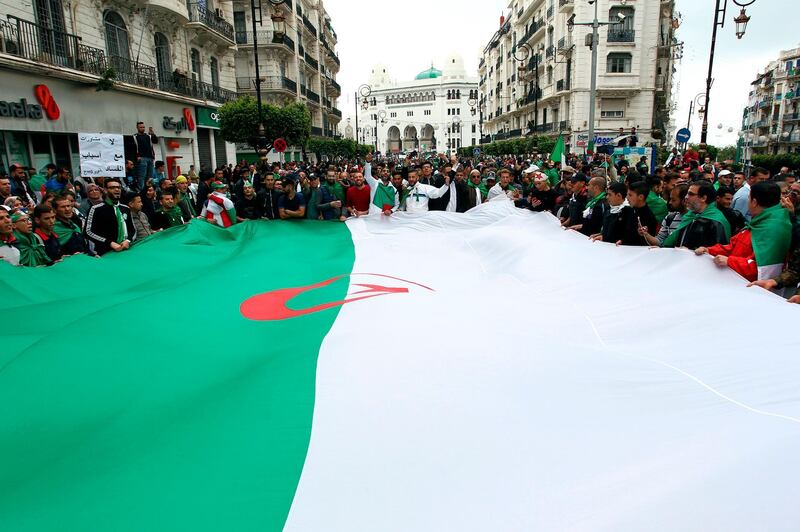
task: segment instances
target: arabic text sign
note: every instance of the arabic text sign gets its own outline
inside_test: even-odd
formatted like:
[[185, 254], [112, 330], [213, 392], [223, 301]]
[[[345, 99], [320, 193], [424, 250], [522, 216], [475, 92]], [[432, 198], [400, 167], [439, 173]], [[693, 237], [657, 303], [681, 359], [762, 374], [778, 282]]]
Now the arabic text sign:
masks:
[[79, 133], [80, 169], [81, 176], [88, 177], [118, 177], [123, 178], [125, 174], [125, 162], [123, 136], [118, 134], [88, 133]]

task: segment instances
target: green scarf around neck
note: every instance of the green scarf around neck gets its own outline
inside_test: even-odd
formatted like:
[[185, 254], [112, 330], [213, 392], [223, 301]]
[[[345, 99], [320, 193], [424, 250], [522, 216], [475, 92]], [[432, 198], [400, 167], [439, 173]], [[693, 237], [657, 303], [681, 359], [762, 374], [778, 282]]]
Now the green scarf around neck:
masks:
[[697, 219], [707, 219], [716, 221], [722, 224], [725, 234], [727, 240], [730, 241], [731, 230], [729, 222], [721, 211], [716, 207], [715, 203], [710, 203], [703, 212], [698, 214], [690, 210], [684, 214], [677, 229], [672, 232], [664, 241], [660, 247], [669, 248], [676, 246], [679, 235], [681, 231]]
[[105, 203], [113, 207], [117, 223], [117, 237], [115, 241], [117, 244], [122, 243], [125, 239], [125, 228], [120, 209], [119, 209], [118, 205], [111, 201], [110, 199], [106, 198]]
[[589, 209], [593, 209], [594, 206], [599, 202], [606, 198], [608, 192], [604, 191], [587, 201], [586, 208]]

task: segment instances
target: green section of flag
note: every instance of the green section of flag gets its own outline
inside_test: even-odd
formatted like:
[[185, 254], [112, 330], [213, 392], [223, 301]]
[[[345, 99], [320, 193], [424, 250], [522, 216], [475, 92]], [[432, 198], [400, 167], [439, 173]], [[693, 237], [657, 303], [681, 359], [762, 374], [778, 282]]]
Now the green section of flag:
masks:
[[[351, 272], [354, 256], [352, 240], [345, 224], [313, 223], [247, 222], [225, 230], [199, 220], [154, 236], [122, 254], [110, 253], [103, 258], [73, 257], [50, 268], [16, 268], [0, 263], [0, 307], [5, 311], [4, 347], [0, 355], [0, 484], [0, 531], [280, 530], [286, 520], [303, 465], [310, 436], [317, 357], [321, 343], [339, 313], [336, 308], [280, 322], [254, 322], [241, 317], [238, 305], [251, 296], [274, 289], [307, 285]], [[325, 288], [304, 294], [303, 303], [318, 304], [345, 298], [348, 277]]]
[[792, 237], [792, 226], [788, 212], [782, 205], [778, 204], [772, 207], [767, 208], [753, 218], [749, 225], [751, 232], [751, 241], [758, 266], [779, 265], [783, 264], [789, 249]]
[[564, 163], [565, 153], [565, 146], [564, 139], [562, 134], [560, 134], [557, 140], [553, 150], [550, 156], [550, 160], [556, 163], [560, 162]]

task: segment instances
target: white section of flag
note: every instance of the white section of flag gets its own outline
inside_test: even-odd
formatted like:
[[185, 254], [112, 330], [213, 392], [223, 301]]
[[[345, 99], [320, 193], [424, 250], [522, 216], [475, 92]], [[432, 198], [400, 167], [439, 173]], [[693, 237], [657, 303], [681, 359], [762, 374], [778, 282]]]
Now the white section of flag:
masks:
[[550, 215], [521, 211], [505, 201], [488, 203], [467, 214], [439, 213], [366, 217], [348, 223], [357, 249], [354, 270], [402, 277], [432, 287], [345, 305], [322, 345], [318, 366], [316, 402], [308, 456], [285, 530], [292, 531], [723, 531], [796, 531], [800, 522], [800, 393], [800, 351], [795, 330], [799, 308], [761, 289], [747, 289], [742, 278], [686, 251], [614, 247], [562, 230]]

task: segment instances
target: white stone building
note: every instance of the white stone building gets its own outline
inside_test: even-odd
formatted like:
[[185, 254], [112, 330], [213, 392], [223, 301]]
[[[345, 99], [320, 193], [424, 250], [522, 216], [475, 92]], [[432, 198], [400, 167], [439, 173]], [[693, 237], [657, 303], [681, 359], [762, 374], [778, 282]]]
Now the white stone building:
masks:
[[[140, 119], [153, 128], [162, 140], [156, 148], [156, 157], [165, 161], [170, 175], [188, 171], [190, 165], [214, 167], [233, 162], [236, 149], [217, 135], [216, 109], [224, 102], [235, 99], [234, 40], [231, 3], [217, 0], [186, 1], [182, 0], [32, 0], [28, 2], [0, 0], [0, 100], [41, 109], [42, 84], [61, 112], [56, 116], [0, 114], [0, 157], [5, 168], [14, 161], [39, 168], [50, 162], [69, 167], [78, 174], [78, 132], [93, 132], [133, 134]], [[99, 79], [113, 72], [114, 87], [110, 90], [95, 91]]]
[[433, 66], [421, 72], [412, 81], [396, 82], [391, 80], [389, 71], [385, 65], [378, 65], [373, 68], [369, 82], [371, 92], [367, 99], [367, 108], [360, 107], [357, 140], [362, 143], [375, 145], [377, 151], [384, 153], [395, 153], [405, 150], [451, 152], [461, 147], [477, 145], [480, 139], [479, 120], [477, 109], [478, 85], [476, 77], [467, 75], [461, 56], [453, 54], [446, 58], [443, 70], [438, 70]]
[[[485, 142], [534, 134], [557, 135], [562, 132], [573, 151], [582, 151], [588, 143], [591, 67], [591, 49], [584, 44], [592, 28], [576, 25], [571, 33], [566, 22], [573, 16], [577, 23], [593, 21], [595, 5], [583, 0], [511, 0], [508, 5], [509, 13], [484, 50], [479, 66], [481, 98], [481, 115]], [[664, 139], [669, 123], [674, 54], [679, 46], [673, 35], [678, 24], [674, 14], [674, 0], [597, 0], [598, 20], [621, 22], [599, 28], [599, 35], [595, 127], [595, 144], [601, 145], [610, 141], [621, 128], [637, 127], [640, 144], [656, 139]], [[525, 58], [524, 43], [533, 51]]]
[[[286, 34], [284, 38], [275, 42], [269, 2], [263, 1], [262, 25], [257, 24], [256, 35], [258, 45], [262, 98], [264, 102], [279, 105], [284, 105], [293, 101], [302, 101], [310, 108], [312, 120], [312, 136], [323, 137], [339, 136], [338, 125], [343, 115], [336, 104], [342, 89], [335, 79], [341, 64], [335, 50], [337, 39], [330, 17], [325, 10], [322, 0], [288, 0], [277, 8], [286, 16]], [[236, 59], [236, 84], [239, 92], [255, 96], [255, 67], [253, 49], [253, 31], [250, 0], [233, 0], [233, 21], [237, 46]], [[239, 159], [256, 157], [254, 150], [246, 146], [240, 146]], [[298, 146], [287, 151], [290, 158], [301, 160], [301, 150]], [[269, 158], [277, 159], [274, 151]]]
[[748, 104], [744, 111], [742, 134], [744, 159], [749, 162], [754, 154], [767, 154], [800, 153], [800, 47], [780, 52], [778, 59], [769, 63], [765, 69], [759, 73], [753, 82]]

